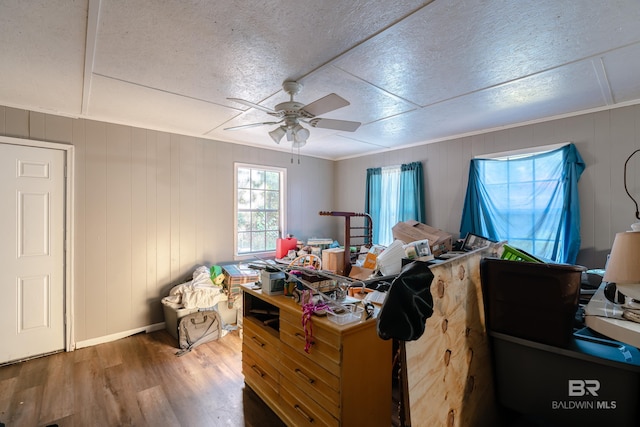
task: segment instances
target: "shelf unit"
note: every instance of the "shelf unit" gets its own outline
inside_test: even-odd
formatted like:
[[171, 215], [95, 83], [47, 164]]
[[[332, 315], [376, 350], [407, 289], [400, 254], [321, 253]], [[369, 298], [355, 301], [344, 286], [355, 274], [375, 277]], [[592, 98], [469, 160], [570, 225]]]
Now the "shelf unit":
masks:
[[[351, 268], [351, 257], [350, 248], [353, 243], [351, 239], [363, 239], [362, 245], [372, 245], [372, 237], [373, 221], [370, 215], [366, 213], [345, 212], [337, 211], [320, 211], [318, 215], [325, 216], [335, 216], [344, 217], [345, 221], [344, 242], [345, 251], [344, 252], [344, 275], [348, 275]], [[354, 226], [350, 223], [352, 218], [362, 218], [364, 222], [363, 226]], [[356, 230], [359, 234], [352, 234], [353, 230]]]

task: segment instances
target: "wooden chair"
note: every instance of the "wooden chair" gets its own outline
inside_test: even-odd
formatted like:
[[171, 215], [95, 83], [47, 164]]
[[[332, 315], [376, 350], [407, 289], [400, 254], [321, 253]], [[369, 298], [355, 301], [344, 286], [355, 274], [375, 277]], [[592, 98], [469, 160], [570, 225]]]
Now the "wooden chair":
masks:
[[320, 257], [316, 255], [310, 254], [298, 256], [287, 265], [291, 268], [297, 266], [307, 268], [313, 268], [319, 271], [322, 267], [322, 262]]

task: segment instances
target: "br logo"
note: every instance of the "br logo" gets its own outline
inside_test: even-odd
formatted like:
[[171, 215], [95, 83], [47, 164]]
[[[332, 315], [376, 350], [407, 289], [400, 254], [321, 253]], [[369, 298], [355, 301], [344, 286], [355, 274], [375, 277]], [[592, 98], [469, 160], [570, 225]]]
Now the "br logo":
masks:
[[591, 379], [581, 380], [568, 380], [568, 396], [584, 396], [589, 395], [594, 396], [598, 396], [597, 392], [600, 388], [600, 384], [599, 380]]

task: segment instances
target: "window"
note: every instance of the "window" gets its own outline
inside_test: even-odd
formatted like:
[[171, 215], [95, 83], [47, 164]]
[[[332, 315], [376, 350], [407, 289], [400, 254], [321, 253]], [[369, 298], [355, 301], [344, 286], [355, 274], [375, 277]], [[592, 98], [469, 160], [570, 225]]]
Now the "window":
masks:
[[373, 223], [372, 234], [374, 243], [387, 246], [393, 242], [392, 228], [397, 222], [411, 220], [424, 222], [423, 204], [423, 175], [421, 161], [408, 164], [379, 168], [373, 168], [367, 169], [365, 212], [371, 216]]
[[236, 163], [235, 168], [235, 222], [236, 256], [275, 251], [277, 238], [281, 235], [284, 223], [284, 217], [285, 169]]
[[512, 245], [540, 257], [563, 263], [574, 263], [580, 246], [580, 218], [577, 182], [584, 168], [584, 164], [574, 145], [568, 144], [560, 148], [546, 149], [534, 153], [473, 159], [470, 166], [469, 181], [461, 225], [461, 236], [471, 233], [499, 241], [506, 240]]

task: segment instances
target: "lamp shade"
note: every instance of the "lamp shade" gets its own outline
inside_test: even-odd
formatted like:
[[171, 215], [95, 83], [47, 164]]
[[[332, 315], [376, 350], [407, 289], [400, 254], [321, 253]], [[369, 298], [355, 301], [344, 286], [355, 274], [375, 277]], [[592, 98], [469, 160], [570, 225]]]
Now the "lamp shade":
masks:
[[640, 232], [636, 231], [628, 231], [616, 234], [604, 275], [603, 281], [617, 284], [616, 289], [622, 294], [640, 302]]
[[310, 134], [308, 130], [297, 123], [292, 129], [293, 137], [293, 141], [292, 148], [300, 148], [306, 145], [307, 139]]
[[640, 232], [634, 231], [621, 232], [616, 234], [607, 265], [603, 280], [607, 282], [612, 282], [618, 284], [640, 284]]
[[281, 140], [286, 133], [286, 129], [282, 126], [281, 126], [268, 133], [273, 140], [278, 144], [279, 144]]

